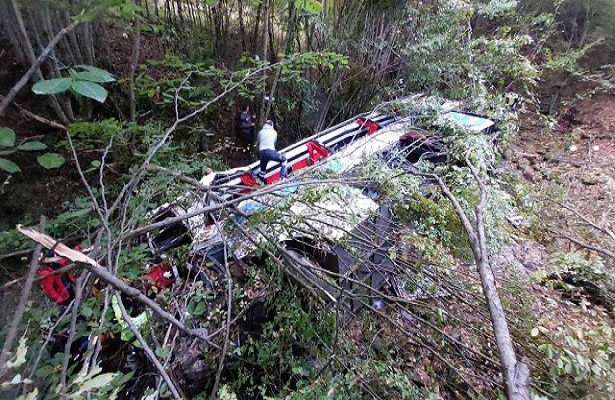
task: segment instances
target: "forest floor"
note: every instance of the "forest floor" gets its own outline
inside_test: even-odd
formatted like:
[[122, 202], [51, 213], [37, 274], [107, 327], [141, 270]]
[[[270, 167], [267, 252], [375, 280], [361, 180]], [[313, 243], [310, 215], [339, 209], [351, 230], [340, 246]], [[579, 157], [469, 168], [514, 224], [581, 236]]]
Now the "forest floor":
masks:
[[[607, 254], [615, 252], [615, 138], [615, 95], [602, 95], [571, 102], [556, 124], [550, 124], [531, 118], [522, 118], [519, 133], [509, 152], [509, 170], [515, 171], [524, 185], [534, 206], [533, 224], [524, 228], [509, 257], [521, 267], [527, 278], [525, 286], [531, 297], [530, 308], [538, 334], [560, 346], [565, 346], [563, 338], [578, 335], [585, 347], [579, 352], [591, 360], [592, 344], [604, 339], [607, 346], [615, 346], [615, 338], [605, 339], [583, 334], [599, 331], [601, 326], [615, 327], [615, 259]], [[598, 267], [587, 269], [570, 267], [570, 253], [578, 254], [578, 259]], [[605, 392], [591, 394], [589, 398], [602, 398]], [[603, 252], [601, 261], [596, 255], [596, 249]]]
[[[534, 119], [522, 118], [519, 135], [509, 152], [513, 166], [530, 189], [544, 232], [538, 237], [548, 253], [572, 250], [568, 236], [588, 244], [593, 243], [602, 250], [615, 247], [615, 238], [608, 234], [615, 228], [615, 95], [599, 95], [593, 98], [586, 98], [569, 104], [557, 123], [549, 124]], [[595, 227], [588, 226], [591, 222]]]

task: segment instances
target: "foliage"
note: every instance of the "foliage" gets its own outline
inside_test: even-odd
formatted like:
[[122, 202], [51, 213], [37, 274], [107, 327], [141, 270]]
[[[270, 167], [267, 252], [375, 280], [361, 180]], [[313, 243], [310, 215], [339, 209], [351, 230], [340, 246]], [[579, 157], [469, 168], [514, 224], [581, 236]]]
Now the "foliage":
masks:
[[389, 399], [398, 399], [417, 400], [427, 398], [426, 394], [421, 391], [402, 370], [396, 367], [394, 362], [386, 362], [368, 359], [369, 360], [351, 360], [341, 372], [329, 367], [319, 378], [310, 377], [299, 382], [296, 389], [285, 396], [276, 396], [271, 399], [288, 400], [333, 398], [346, 399], [364, 399], [367, 393], [375, 397], [385, 397]]
[[323, 310], [315, 303], [315, 299], [308, 296], [294, 283], [289, 281], [283, 272], [273, 262], [265, 262], [266, 269], [259, 274], [265, 286], [275, 288], [267, 297], [266, 306], [273, 316], [272, 320], [262, 325], [262, 334], [249, 336], [240, 349], [240, 353], [253, 367], [241, 371], [238, 379], [234, 384], [238, 392], [244, 384], [250, 394], [259, 391], [263, 394], [271, 395], [287, 389], [283, 377], [302, 373], [312, 360], [320, 358], [327, 345], [331, 343], [335, 327], [335, 316], [330, 312]]
[[[508, 16], [514, 15], [515, 2], [470, 2], [442, 1], [426, 9], [427, 12], [409, 7], [407, 11], [414, 27], [411, 40], [401, 50], [407, 59], [409, 67], [404, 77], [404, 88], [424, 88], [430, 91], [439, 91], [453, 98], [470, 98], [478, 94], [481, 86], [500, 89], [513, 85], [519, 89], [531, 90], [538, 77], [538, 72], [529, 59], [522, 55], [522, 49], [533, 44], [534, 39], [521, 31], [527, 25], [527, 21], [516, 21]], [[473, 32], [471, 25], [483, 26], [485, 17], [491, 19], [500, 18], [504, 25], [494, 32]]]
[[[39, 141], [30, 140], [26, 140], [16, 145], [16, 136], [14, 131], [9, 128], [0, 128], [0, 156], [3, 156], [13, 154], [19, 151], [41, 151], [47, 149], [47, 145]], [[64, 164], [65, 160], [62, 155], [55, 153], [45, 153], [37, 157], [38, 164], [47, 169], [58, 168]], [[0, 157], [0, 169], [10, 174], [22, 171], [20, 167], [12, 161], [2, 157]]]
[[542, 325], [533, 328], [530, 333], [532, 337], [536, 342], [537, 348], [544, 357], [548, 369], [549, 391], [559, 398], [608, 398], [615, 389], [615, 329], [605, 320], [605, 316], [600, 311], [589, 309], [589, 303], [582, 303], [582, 308], [579, 312], [586, 315], [579, 318], [580, 324], [560, 326], [554, 329], [550, 329]]
[[[120, 373], [101, 373], [101, 367], [94, 367], [86, 374], [77, 374], [69, 384], [67, 393], [60, 396], [60, 386], [55, 387], [52, 393], [48, 393], [45, 398], [52, 399], [59, 398], [80, 399], [86, 396], [96, 399], [107, 399], [112, 400], [116, 399], [122, 387], [126, 380]], [[16, 398], [25, 400], [38, 398], [38, 387], [30, 388], [34, 382], [31, 378], [22, 377], [22, 373], [18, 373], [9, 381], [0, 383], [0, 393], [23, 386], [23, 394]], [[23, 369], [25, 363], [32, 356], [28, 354], [29, 347], [28, 345], [27, 330], [20, 339], [18, 347], [13, 358], [7, 362], [6, 367], [10, 370], [18, 370]]]
[[69, 90], [74, 94], [90, 98], [100, 103], [104, 103], [108, 94], [107, 90], [99, 84], [104, 83], [114, 82], [115, 78], [107, 71], [92, 66], [84, 65], [76, 65], [74, 68], [82, 70], [69, 69], [69, 77], [52, 79], [40, 81], [34, 84], [32, 89], [35, 94], [44, 95], [57, 94], [65, 92]]
[[[188, 62], [176, 56], [167, 55], [163, 61], [149, 61], [147, 65], [142, 65], [136, 80], [136, 93], [140, 103], [161, 111], [163, 116], [170, 118], [175, 116], [177, 100], [177, 112], [181, 115], [205, 104], [213, 103], [196, 121], [203, 129], [196, 129], [183, 133], [185, 139], [193, 142], [203, 135], [228, 138], [232, 137], [233, 125], [228, 123], [221, 125], [211, 124], [208, 120], [223, 115], [233, 114], [239, 105], [249, 104], [261, 97], [266, 87], [260, 72], [264, 73], [275, 68], [279, 70], [279, 90], [290, 95], [278, 97], [274, 103], [272, 113], [276, 119], [276, 125], [284, 127], [281, 131], [288, 131], [290, 135], [281, 135], [281, 142], [297, 139], [302, 127], [301, 121], [294, 115], [288, 115], [287, 110], [296, 110], [301, 113], [309, 111], [310, 105], [309, 101], [299, 101], [296, 95], [300, 93], [309, 94], [314, 85], [305, 75], [317, 72], [324, 74], [328, 71], [344, 68], [347, 63], [346, 57], [330, 52], [304, 52], [285, 55], [279, 54], [280, 60], [276, 64], [245, 54], [239, 60], [239, 69], [234, 71], [214, 65], [210, 62]], [[212, 100], [218, 97], [225, 90], [230, 92], [214, 105]]]

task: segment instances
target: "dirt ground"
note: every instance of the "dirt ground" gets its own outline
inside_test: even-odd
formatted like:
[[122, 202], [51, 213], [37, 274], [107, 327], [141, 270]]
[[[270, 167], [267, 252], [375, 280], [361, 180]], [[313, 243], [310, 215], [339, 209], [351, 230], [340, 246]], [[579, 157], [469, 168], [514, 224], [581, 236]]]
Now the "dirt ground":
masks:
[[611, 251], [615, 248], [615, 236], [611, 234], [615, 226], [614, 200], [615, 196], [615, 97], [609, 94], [571, 102], [560, 115], [558, 123], [530, 119], [523, 115], [519, 134], [510, 154], [513, 165], [531, 189], [537, 202], [537, 211], [549, 234], [544, 236], [554, 239], [545, 241], [548, 252], [565, 251], [582, 246], [577, 244], [573, 246], [567, 236], [582, 242]]

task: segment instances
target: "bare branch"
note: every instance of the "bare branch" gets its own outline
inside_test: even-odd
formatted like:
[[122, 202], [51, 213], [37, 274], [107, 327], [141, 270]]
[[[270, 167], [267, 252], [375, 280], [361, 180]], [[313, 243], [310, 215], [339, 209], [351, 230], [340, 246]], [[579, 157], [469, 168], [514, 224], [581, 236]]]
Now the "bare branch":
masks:
[[582, 241], [571, 236], [567, 234], [559, 232], [555, 232], [559, 237], [565, 239], [582, 247], [589, 250], [594, 251], [605, 256], [615, 259], [615, 253], [606, 249], [599, 247], [593, 245]]
[[[0, 355], [0, 380], [7, 371], [6, 367], [17, 332], [20, 323], [23, 317], [27, 301], [29, 297], [32, 287], [35, 278], [39, 267], [39, 260], [41, 249], [41, 245], [37, 244], [31, 259], [28, 275], [23, 289], [21, 293], [20, 301], [17, 307], [5, 340]], [[45, 222], [45, 217], [41, 215], [39, 226], [42, 232], [44, 228]]]
[[75, 338], [77, 321], [80, 305], [83, 298], [83, 292], [90, 274], [88, 273], [82, 273], [78, 279], [76, 284], [75, 297], [72, 303], [71, 314], [71, 319], [66, 343], [64, 349], [64, 357], [62, 363], [62, 368], [60, 376], [60, 395], [66, 395], [68, 388], [67, 379], [69, 363], [71, 356], [71, 348]]
[[477, 220], [475, 229], [459, 202], [439, 176], [432, 174], [427, 176], [435, 180], [446, 197], [451, 203], [461, 221], [469, 240], [474, 260], [480, 275], [484, 296], [488, 306], [500, 357], [501, 365], [508, 400], [529, 400], [529, 370], [525, 363], [517, 359], [502, 304], [496, 287], [494, 274], [491, 269], [484, 228], [483, 214], [486, 200], [486, 188], [480, 177], [478, 171], [466, 156], [467, 164], [480, 189], [480, 198], [479, 203], [474, 210]]
[[549, 200], [562, 207], [572, 212], [587, 224], [606, 235], [612, 240], [615, 241], [615, 232], [612, 231], [602, 226], [597, 224], [589, 219], [588, 217], [584, 215], [575, 208], [564, 203], [556, 200], [550, 197]]
[[[67, 130], [66, 126], [55, 121], [47, 119], [31, 112], [22, 107], [17, 103], [13, 103], [15, 107], [17, 107], [24, 116], [28, 117], [53, 128], [65, 131]], [[5, 101], [5, 96], [0, 95], [0, 101]]]
[[133, 320], [127, 312], [124, 306], [118, 291], [116, 291], [115, 295], [122, 314], [122, 318], [126, 321], [131, 331], [139, 343], [149, 359], [154, 365], [170, 389], [175, 399], [182, 399], [186, 396], [181, 395], [177, 387], [160, 362], [150, 347], [144, 339], [139, 330], [135, 325]]
[[[211, 400], [215, 399], [223, 368], [230, 337], [230, 333], [232, 314], [232, 296], [233, 282], [228, 263], [228, 249], [225, 242], [224, 249], [224, 257], [225, 261], [224, 265], [227, 282], [227, 310], [225, 334], [224, 343], [220, 355], [218, 369], [210, 397]], [[221, 228], [216, 220], [216, 224], [220, 230]]]

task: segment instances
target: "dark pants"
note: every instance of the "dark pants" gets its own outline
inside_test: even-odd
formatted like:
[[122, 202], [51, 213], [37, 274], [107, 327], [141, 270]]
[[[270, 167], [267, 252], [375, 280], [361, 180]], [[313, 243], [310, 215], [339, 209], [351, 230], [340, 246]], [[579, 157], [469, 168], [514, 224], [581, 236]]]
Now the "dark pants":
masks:
[[286, 158], [275, 150], [262, 150], [258, 152], [258, 156], [260, 163], [260, 170], [263, 175], [266, 171], [267, 165], [269, 161], [276, 161], [282, 163], [281, 167], [280, 172], [282, 178], [286, 178], [286, 167], [285, 169]]
[[245, 141], [248, 147], [252, 146], [253, 145], [255, 140], [255, 136], [254, 131], [255, 131], [254, 127], [243, 127], [242, 130], [244, 138]]

